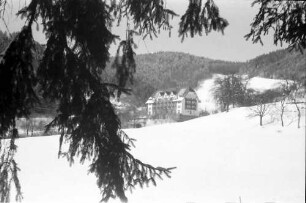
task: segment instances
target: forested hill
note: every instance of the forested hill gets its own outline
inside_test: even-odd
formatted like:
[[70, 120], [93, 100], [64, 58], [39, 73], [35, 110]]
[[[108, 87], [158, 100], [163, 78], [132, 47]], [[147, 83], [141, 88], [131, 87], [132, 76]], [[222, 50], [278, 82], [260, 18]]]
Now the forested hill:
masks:
[[246, 62], [232, 62], [217, 60], [201, 57], [179, 52], [161, 52], [150, 54], [136, 55], [136, 63], [137, 65], [134, 85], [131, 87], [138, 101], [144, 103], [147, 98], [156, 90], [165, 88], [187, 86], [196, 87], [199, 81], [211, 77], [212, 74], [228, 74], [235, 73], [246, 74], [250, 76], [259, 76], [269, 78], [274, 78], [278, 79], [283, 78], [289, 78], [293, 75], [301, 77], [305, 77], [306, 73], [305, 69], [306, 65], [306, 55], [294, 50], [290, 52], [288, 49], [283, 49], [259, 56]]
[[196, 87], [199, 81], [211, 77], [211, 75], [216, 73], [225, 74], [238, 73], [240, 69], [244, 64], [244, 63], [222, 61], [209, 59], [204, 57], [200, 57], [180, 52], [160, 52], [156, 53], [136, 55], [136, 59], [137, 69], [136, 67], [135, 82], [133, 86], [132, 85], [133, 92], [140, 101], [143, 102], [156, 90], [165, 88], [189, 86]]
[[241, 67], [240, 73], [245, 74], [252, 76], [259, 76], [267, 78], [271, 78], [280, 79], [284, 78], [287, 79], [291, 79], [293, 75], [299, 78], [305, 77], [306, 73], [306, 54], [304, 49], [303, 54], [299, 51], [294, 50], [290, 51], [287, 49], [283, 49], [277, 51], [271, 52], [267, 54], [261, 55], [251, 60], [246, 62], [245, 66]]

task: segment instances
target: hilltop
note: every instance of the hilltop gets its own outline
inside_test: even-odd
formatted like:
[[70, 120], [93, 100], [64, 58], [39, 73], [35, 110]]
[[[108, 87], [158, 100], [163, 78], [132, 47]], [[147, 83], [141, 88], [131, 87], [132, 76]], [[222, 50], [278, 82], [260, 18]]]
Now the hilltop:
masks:
[[306, 72], [305, 68], [306, 66], [306, 62], [305, 49], [303, 54], [299, 51], [294, 50], [290, 51], [287, 49], [282, 49], [280, 50], [261, 55], [245, 63], [245, 66], [242, 66], [240, 70], [241, 73], [250, 75], [251, 76], [259, 76], [267, 78], [282, 79], [289, 79], [293, 75], [298, 78], [306, 78]]

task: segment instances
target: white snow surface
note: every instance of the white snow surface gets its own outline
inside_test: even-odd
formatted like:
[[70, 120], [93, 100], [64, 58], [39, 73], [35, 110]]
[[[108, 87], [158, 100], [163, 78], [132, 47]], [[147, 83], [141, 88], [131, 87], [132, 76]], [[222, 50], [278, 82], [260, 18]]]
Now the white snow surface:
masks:
[[216, 102], [213, 97], [214, 82], [217, 77], [223, 77], [223, 75], [217, 75], [217, 74], [212, 77], [212, 78], [204, 80], [205, 81], [200, 82], [200, 83], [196, 89], [196, 92], [200, 101], [199, 105], [199, 109], [202, 110], [206, 111], [210, 113], [218, 109]]
[[258, 77], [254, 77], [249, 80], [247, 87], [250, 88], [254, 89], [254, 90], [262, 92], [271, 89], [275, 89], [281, 87], [282, 83], [286, 82], [283, 80], [275, 79], [271, 79]]
[[[250, 108], [236, 108], [227, 113], [220, 113], [180, 123], [174, 123], [137, 129], [126, 130], [129, 136], [136, 139], [136, 147], [132, 151], [136, 158], [155, 166], [172, 167], [177, 167], [172, 173], [172, 178], [164, 178], [164, 180], [157, 180], [157, 186], [149, 186], [142, 189], [138, 187], [132, 193], [126, 192], [130, 203], [220, 203], [239, 202], [240, 195], [242, 202], [253, 203], [305, 203], [305, 111], [301, 122], [302, 127], [298, 130], [296, 120], [290, 119], [285, 120], [286, 127], [281, 127], [279, 121], [268, 116], [264, 118], [264, 126], [260, 128], [258, 118], [250, 117]], [[19, 174], [25, 203], [37, 203], [60, 202], [71, 203], [98, 202], [101, 198], [100, 193], [96, 185], [96, 179], [94, 175], [87, 173], [89, 163], [82, 165], [75, 163], [71, 168], [65, 159], [58, 159], [57, 154], [59, 137], [54, 135], [49, 137], [41, 137], [25, 138], [17, 140], [18, 148], [16, 159], [21, 169]], [[121, 202], [116, 199], [108, 202]]]
[[[215, 101], [213, 97], [214, 86], [214, 82], [216, 78], [222, 78], [226, 76], [224, 75], [218, 74], [214, 74], [212, 78], [204, 80], [205, 81], [200, 82], [197, 88], [196, 87], [196, 92], [201, 102], [199, 105], [200, 110], [204, 110], [210, 113], [211, 113], [218, 110], [219, 108]], [[279, 88], [286, 81], [277, 79], [271, 79], [259, 77], [254, 77], [244, 82], [248, 82], [247, 84], [247, 88], [254, 89], [255, 91], [262, 92], [266, 91], [266, 90]], [[244, 79], [247, 76], [243, 76]]]

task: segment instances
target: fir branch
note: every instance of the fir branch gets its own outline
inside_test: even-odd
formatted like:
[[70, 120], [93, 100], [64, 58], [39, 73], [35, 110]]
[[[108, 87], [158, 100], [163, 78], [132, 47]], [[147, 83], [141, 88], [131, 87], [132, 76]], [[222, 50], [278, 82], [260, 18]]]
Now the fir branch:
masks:
[[189, 33], [192, 38], [196, 35], [202, 35], [203, 29], [206, 35], [212, 31], [218, 31], [224, 34], [224, 29], [229, 25], [228, 21], [220, 16], [218, 7], [216, 5], [213, 0], [207, 0], [202, 9], [202, 0], [189, 0], [189, 5], [185, 13], [181, 18], [179, 25], [179, 37], [181, 37], [182, 43], [187, 36], [188, 38]]

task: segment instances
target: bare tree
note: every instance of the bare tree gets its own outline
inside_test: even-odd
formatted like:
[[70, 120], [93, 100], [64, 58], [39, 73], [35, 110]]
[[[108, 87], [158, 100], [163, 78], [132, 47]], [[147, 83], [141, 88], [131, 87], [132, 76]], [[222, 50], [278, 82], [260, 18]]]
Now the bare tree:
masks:
[[253, 116], [259, 116], [260, 122], [260, 126], [264, 125], [263, 124], [262, 120], [264, 119], [262, 118], [268, 114], [269, 106], [269, 104], [263, 103], [262, 102], [258, 103], [254, 108], [253, 106], [251, 109], [253, 112]]
[[261, 127], [263, 124], [263, 117], [267, 115], [269, 113], [270, 107], [272, 105], [268, 104], [273, 101], [276, 96], [276, 92], [269, 90], [266, 91], [262, 93], [256, 93], [252, 95], [253, 102], [255, 103], [255, 106], [251, 107], [251, 111], [253, 112], [253, 116], [258, 116], [260, 120], [259, 121]]
[[286, 103], [285, 104], [286, 100], [286, 97], [282, 97], [282, 99], [280, 101], [280, 112], [281, 110], [280, 114], [281, 124], [283, 128], [284, 126], [284, 122], [283, 117], [285, 109]]
[[298, 123], [298, 128], [300, 128], [301, 113], [300, 104], [306, 103], [302, 101], [299, 100], [305, 95], [305, 91], [302, 89], [303, 85], [301, 81], [295, 80], [294, 80], [289, 87], [288, 91], [290, 91], [289, 96], [289, 97], [291, 101], [295, 106], [297, 111]]
[[280, 111], [280, 115], [281, 123], [282, 127], [284, 127], [284, 122], [283, 118], [286, 106], [286, 103], [290, 94], [290, 81], [286, 80], [285, 83], [282, 84], [281, 91], [282, 95], [279, 100], [280, 104], [280, 107], [277, 109]]

